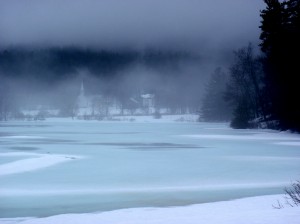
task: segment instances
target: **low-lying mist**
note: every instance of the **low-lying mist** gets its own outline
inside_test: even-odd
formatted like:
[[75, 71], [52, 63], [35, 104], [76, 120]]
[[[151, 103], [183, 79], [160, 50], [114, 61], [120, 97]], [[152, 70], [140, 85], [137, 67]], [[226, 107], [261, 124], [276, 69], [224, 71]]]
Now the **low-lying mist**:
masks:
[[144, 94], [153, 94], [155, 98], [155, 108], [167, 108], [171, 111], [192, 112], [199, 111], [204, 87], [210, 73], [214, 69], [214, 65], [198, 55], [194, 55], [184, 52], [161, 52], [157, 51], [139, 52], [114, 52], [102, 51], [94, 52], [87, 50], [69, 49], [59, 49], [37, 50], [30, 51], [22, 49], [11, 49], [0, 53], [1, 89], [2, 97], [9, 107], [13, 107], [15, 111], [30, 110], [42, 108], [62, 110], [71, 105], [75, 105], [82, 87], [86, 97], [95, 96], [100, 96], [117, 102], [120, 107], [130, 109], [140, 96]]

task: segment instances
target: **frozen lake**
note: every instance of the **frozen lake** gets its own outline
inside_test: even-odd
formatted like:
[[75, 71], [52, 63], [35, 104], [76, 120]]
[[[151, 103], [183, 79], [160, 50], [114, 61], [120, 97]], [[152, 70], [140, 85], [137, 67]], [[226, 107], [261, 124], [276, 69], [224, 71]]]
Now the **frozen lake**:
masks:
[[70, 122], [46, 121], [44, 122], [8, 122], [0, 123], [0, 217], [48, 216], [56, 214], [113, 210], [121, 208], [155, 206], [172, 206], [233, 199], [241, 197], [283, 193], [283, 188], [290, 185], [292, 181], [300, 178], [300, 139], [299, 135], [267, 130], [235, 130], [228, 128], [228, 124], [169, 122], [110, 122], [82, 121]]

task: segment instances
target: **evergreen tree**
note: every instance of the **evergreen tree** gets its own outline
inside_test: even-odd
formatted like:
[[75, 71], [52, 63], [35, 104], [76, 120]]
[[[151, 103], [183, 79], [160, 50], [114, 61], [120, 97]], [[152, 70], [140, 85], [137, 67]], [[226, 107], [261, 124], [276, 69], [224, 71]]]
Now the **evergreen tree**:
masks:
[[14, 95], [11, 90], [9, 81], [6, 79], [0, 74], [0, 121], [5, 121], [10, 119], [14, 119], [18, 118], [19, 114], [19, 109], [16, 104], [16, 101]]
[[298, 77], [300, 73], [299, 61], [300, 43], [300, 21], [299, 17], [300, 9], [300, 0], [292, 0], [281, 2], [277, 0], [264, 0], [267, 6], [266, 9], [261, 12], [262, 21], [260, 27], [262, 31], [260, 38], [262, 42], [260, 45], [263, 52], [265, 53], [264, 66], [266, 89], [271, 107], [269, 113], [274, 120], [278, 120], [280, 130], [281, 129], [290, 129], [300, 131], [300, 110], [297, 102], [300, 96], [298, 89]]

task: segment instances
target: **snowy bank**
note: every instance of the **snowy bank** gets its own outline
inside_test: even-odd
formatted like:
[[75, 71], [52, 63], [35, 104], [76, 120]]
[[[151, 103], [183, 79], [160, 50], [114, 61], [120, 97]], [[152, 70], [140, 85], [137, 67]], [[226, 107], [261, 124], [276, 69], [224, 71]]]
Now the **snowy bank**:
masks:
[[127, 122], [148, 123], [160, 123], [181, 122], [197, 122], [199, 118], [199, 114], [180, 114], [176, 115], [162, 115], [161, 118], [156, 118], [152, 115], [134, 115], [132, 116], [128, 115], [124, 116], [118, 115], [112, 116], [108, 118], [104, 118], [103, 120], [98, 120], [92, 119], [93, 120], [76, 119], [78, 118], [73, 119], [69, 117], [70, 118], [47, 118], [47, 120], [45, 121], [52, 122], [98, 122]]
[[284, 202], [283, 195], [273, 195], [271, 196], [264, 196], [247, 198], [229, 201], [193, 205], [189, 206], [161, 208], [136, 208], [124, 209], [106, 212], [85, 214], [67, 214], [59, 215], [43, 218], [32, 218], [0, 219], [0, 224], [64, 224], [68, 223], [77, 224], [156, 224], [197, 224], [201, 223], [208, 224], [272, 224], [281, 224], [285, 223], [292, 224], [300, 224], [300, 207], [292, 207], [286, 206], [281, 209], [276, 209], [272, 206], [277, 204], [277, 200]]

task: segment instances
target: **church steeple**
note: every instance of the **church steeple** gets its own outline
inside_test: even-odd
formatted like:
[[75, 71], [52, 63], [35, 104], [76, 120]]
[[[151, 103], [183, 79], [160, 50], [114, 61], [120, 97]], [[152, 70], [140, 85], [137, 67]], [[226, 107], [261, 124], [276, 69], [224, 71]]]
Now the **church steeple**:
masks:
[[80, 96], [84, 96], [85, 95], [84, 92], [84, 85], [82, 80], [80, 91]]
[[86, 108], [88, 105], [88, 100], [86, 96], [85, 97], [84, 85], [83, 81], [82, 81], [80, 89], [80, 91], [79, 95], [77, 99], [77, 104], [79, 108]]

